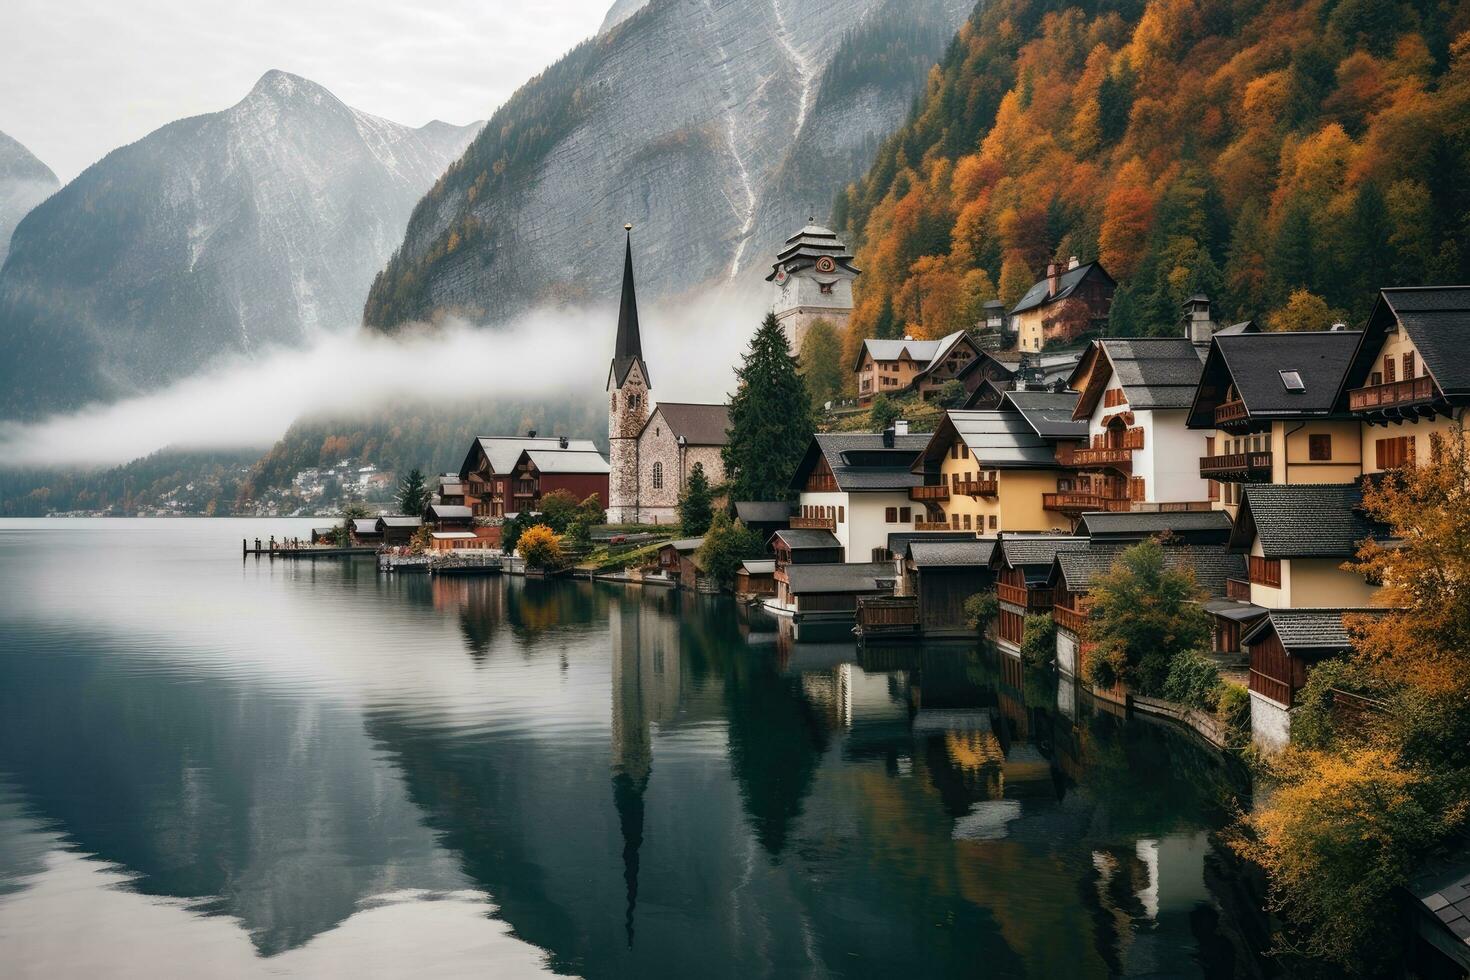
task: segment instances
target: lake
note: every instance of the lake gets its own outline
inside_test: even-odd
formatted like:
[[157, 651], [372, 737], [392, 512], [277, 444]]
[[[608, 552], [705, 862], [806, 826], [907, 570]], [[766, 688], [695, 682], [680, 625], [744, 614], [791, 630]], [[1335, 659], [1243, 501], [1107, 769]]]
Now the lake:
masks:
[[305, 533], [314, 520], [0, 521], [0, 974], [9, 977], [336, 975], [363, 976], [1139, 976], [1226, 977], [1256, 973], [1259, 925], [1246, 889], [1214, 840], [1241, 788], [1235, 771], [1190, 736], [1156, 723], [1112, 717], [1066, 686], [985, 649], [953, 645], [858, 651], [841, 631], [825, 642], [791, 642], [786, 624], [725, 599], [586, 582], [378, 575], [371, 560], [300, 562], [240, 558], [240, 538]]

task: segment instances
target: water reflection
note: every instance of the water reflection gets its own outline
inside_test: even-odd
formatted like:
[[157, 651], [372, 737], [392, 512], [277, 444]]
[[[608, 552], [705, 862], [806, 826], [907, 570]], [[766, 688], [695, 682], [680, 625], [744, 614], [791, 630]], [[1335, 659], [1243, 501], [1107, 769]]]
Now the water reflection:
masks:
[[[50, 974], [83, 973], [83, 957], [45, 939], [68, 931], [80, 948], [119, 910], [119, 894], [172, 909], [170, 920], [148, 920], [157, 953], [140, 953], [140, 965], [169, 973], [168, 951], [206, 926], [244, 933], [260, 963], [289, 972], [326, 945], [345, 961], [373, 947], [361, 924], [377, 914], [426, 923], [399, 942], [465, 971], [549, 969], [584, 975], [1252, 975], [1258, 968], [1212, 839], [1239, 784], [1213, 755], [1168, 729], [1120, 720], [992, 651], [947, 647], [855, 650], [844, 633], [794, 639], [782, 625], [719, 599], [583, 583], [376, 576], [368, 564], [258, 569], [200, 559], [186, 571], [146, 559], [124, 580], [94, 537], [79, 586], [98, 590], [85, 631], [70, 599], [49, 595], [15, 572], [17, 558], [49, 582], [73, 541], [42, 549], [0, 534], [0, 660], [0, 929], [23, 920], [35, 934], [0, 947], [0, 962]], [[139, 609], [166, 590], [201, 603], [232, 595], [273, 622], [268, 642], [234, 628], [149, 618], [147, 642], [138, 642]], [[98, 898], [89, 923], [41, 916], [61, 886]]]

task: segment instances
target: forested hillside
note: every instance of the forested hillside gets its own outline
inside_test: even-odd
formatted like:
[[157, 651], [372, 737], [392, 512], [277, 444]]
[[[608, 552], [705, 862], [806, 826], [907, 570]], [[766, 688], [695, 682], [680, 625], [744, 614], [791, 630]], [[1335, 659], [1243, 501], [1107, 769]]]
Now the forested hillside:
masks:
[[1470, 281], [1470, 249], [1462, 248], [1470, 210], [1470, 2], [1319, 0], [1301, 3], [1254, 0], [1117, 0], [1078, 4], [1037, 0], [995, 0], [975, 12], [936, 71], [908, 123], [885, 142], [867, 176], [838, 196], [834, 216], [857, 244], [860, 289], [848, 347], [864, 336], [937, 336], [974, 324], [986, 298], [1014, 302], [1054, 257], [1099, 258], [1120, 283], [1109, 330], [1126, 335], [1173, 331], [1183, 299], [1200, 290], [1215, 298], [1220, 317], [1260, 318], [1279, 327], [1325, 324], [1325, 316], [1363, 317], [1379, 285]]

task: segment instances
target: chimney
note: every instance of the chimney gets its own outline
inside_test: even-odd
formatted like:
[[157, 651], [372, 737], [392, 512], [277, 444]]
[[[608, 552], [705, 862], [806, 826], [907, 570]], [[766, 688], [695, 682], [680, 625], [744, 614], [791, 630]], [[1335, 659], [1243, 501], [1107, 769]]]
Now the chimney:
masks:
[[559, 443], [559, 448], [564, 450], [568, 448], [569, 444], [568, 437], [564, 436], [560, 436], [558, 441]]
[[1067, 269], [1070, 271], [1079, 267], [1079, 261], [1077, 256], [1073, 255], [1069, 257]]
[[1347, 325], [1342, 322], [1336, 322], [1331, 325], [1330, 330], [1333, 332], [1341, 332], [1347, 330]]
[[1059, 291], [1060, 276], [1057, 264], [1053, 262], [1048, 264], [1046, 273], [1048, 282], [1048, 296], [1055, 296]]
[[537, 430], [533, 429], [528, 429], [526, 434], [527, 438], [536, 438], [537, 434]]
[[885, 448], [893, 448], [895, 444], [895, 430], [893, 426], [889, 426], [883, 430], [882, 437], [882, 441]]
[[893, 424], [895, 435], [909, 435], [909, 424], [908, 420], [898, 419]]
[[1203, 294], [1196, 294], [1186, 302], [1183, 312], [1185, 323], [1185, 337], [1198, 347], [1209, 347], [1213, 334], [1218, 328], [1212, 319], [1210, 299]]

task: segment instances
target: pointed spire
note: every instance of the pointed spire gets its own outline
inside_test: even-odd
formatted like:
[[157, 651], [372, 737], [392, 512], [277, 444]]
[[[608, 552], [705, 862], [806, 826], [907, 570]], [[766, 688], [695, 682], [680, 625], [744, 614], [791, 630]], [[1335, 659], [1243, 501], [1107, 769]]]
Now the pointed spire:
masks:
[[627, 234], [621, 298], [614, 356], [617, 360], [641, 358], [641, 344], [631, 252], [631, 224], [627, 224], [624, 229]]

